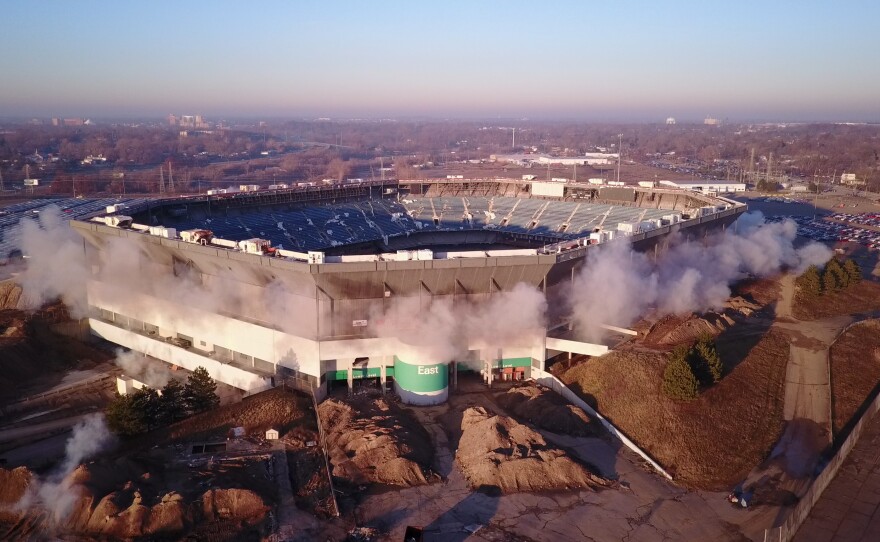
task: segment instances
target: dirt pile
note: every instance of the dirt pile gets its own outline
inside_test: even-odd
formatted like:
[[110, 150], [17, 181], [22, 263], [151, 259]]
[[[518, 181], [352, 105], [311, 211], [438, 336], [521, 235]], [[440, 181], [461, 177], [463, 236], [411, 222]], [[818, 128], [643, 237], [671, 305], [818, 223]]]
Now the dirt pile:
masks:
[[319, 407], [319, 414], [324, 426], [333, 477], [355, 484], [377, 483], [404, 487], [425, 484], [432, 475], [430, 468], [433, 457], [433, 448], [427, 431], [406, 411], [382, 398], [358, 397], [349, 403], [333, 398], [325, 400]]
[[12, 507], [25, 496], [32, 481], [32, 474], [23, 467], [12, 471], [0, 470], [0, 540], [39, 539], [50, 536], [65, 535], [96, 536], [112, 539], [180, 535], [216, 523], [233, 524], [239, 531], [261, 524], [266, 518], [269, 508], [260, 496], [248, 489], [211, 489], [188, 500], [174, 490], [150, 499], [130, 482], [115, 490], [105, 494], [93, 492], [93, 476], [88, 467], [80, 466], [59, 484], [56, 498], [51, 502], [52, 510], [45, 510], [36, 502], [40, 499], [32, 493], [33, 504], [25, 510], [18, 510]]
[[535, 426], [548, 431], [576, 436], [589, 436], [594, 433], [590, 426], [591, 420], [583, 410], [573, 405], [569, 404], [556, 393], [543, 386], [535, 385], [528, 385], [509, 389], [506, 393], [501, 393], [495, 398], [499, 405], [518, 419], [526, 421]]
[[9, 309], [18, 309], [22, 303], [22, 288], [12, 280], [7, 280], [3, 281], [0, 281], [0, 310]]
[[714, 336], [732, 327], [739, 321], [752, 316], [763, 307], [758, 304], [750, 301], [743, 297], [736, 296], [729, 299], [724, 310], [720, 311], [710, 311], [700, 314], [691, 313], [682, 315], [666, 315], [649, 327], [643, 343], [661, 346], [666, 346], [692, 342], [702, 334], [707, 333]]
[[504, 493], [607, 487], [611, 485], [609, 481], [593, 474], [583, 465], [573, 460], [564, 450], [548, 444], [539, 433], [509, 417], [492, 414], [482, 407], [469, 407], [464, 411], [461, 423], [462, 434], [458, 444], [455, 461], [472, 487], [477, 488], [497, 487]]

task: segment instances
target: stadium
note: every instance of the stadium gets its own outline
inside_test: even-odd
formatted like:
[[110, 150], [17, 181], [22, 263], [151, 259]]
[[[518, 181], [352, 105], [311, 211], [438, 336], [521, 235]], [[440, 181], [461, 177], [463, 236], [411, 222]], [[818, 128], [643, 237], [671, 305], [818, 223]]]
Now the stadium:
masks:
[[[91, 334], [169, 365], [191, 370], [203, 365], [217, 380], [253, 394], [284, 381], [310, 389], [319, 399], [335, 388], [370, 385], [393, 390], [408, 404], [443, 403], [461, 378], [480, 378], [485, 382], [534, 378], [545, 370], [545, 361], [563, 352], [599, 356], [609, 345], [582, 341], [564, 311], [567, 288], [596, 247], [626, 238], [638, 251], [662, 251], [674, 234], [694, 239], [731, 225], [747, 208], [731, 200], [686, 191], [507, 179], [435, 179], [344, 183], [288, 188], [259, 189], [248, 185], [221, 193], [165, 199], [39, 200], [7, 207], [0, 226], [7, 226], [50, 205], [58, 205], [82, 241], [91, 275], [86, 285]], [[417, 327], [389, 319], [388, 312], [403, 301], [416, 308], [408, 323], [430, 315], [440, 303], [473, 312], [523, 283], [545, 295], [548, 314], [538, 333], [523, 333], [506, 342], [473, 339], [453, 351], [425, 347]], [[0, 254], [17, 257], [14, 235], [3, 236]]]

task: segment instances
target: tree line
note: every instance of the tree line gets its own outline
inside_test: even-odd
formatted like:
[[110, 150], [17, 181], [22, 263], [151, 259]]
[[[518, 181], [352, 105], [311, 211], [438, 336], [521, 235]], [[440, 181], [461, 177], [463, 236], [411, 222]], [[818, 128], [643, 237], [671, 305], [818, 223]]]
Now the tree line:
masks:
[[107, 408], [105, 414], [110, 429], [120, 436], [132, 436], [174, 423], [196, 413], [202, 412], [219, 405], [219, 398], [216, 393], [216, 383], [210, 376], [205, 368], [199, 366], [188, 378], [186, 384], [172, 379], [160, 390], [146, 387], [124, 395], [117, 393], [114, 399]]
[[860, 266], [851, 258], [847, 258], [841, 263], [837, 258], [832, 258], [821, 270], [815, 265], [811, 266], [795, 280], [800, 293], [808, 298], [813, 298], [845, 289], [860, 282], [862, 278], [862, 272]]

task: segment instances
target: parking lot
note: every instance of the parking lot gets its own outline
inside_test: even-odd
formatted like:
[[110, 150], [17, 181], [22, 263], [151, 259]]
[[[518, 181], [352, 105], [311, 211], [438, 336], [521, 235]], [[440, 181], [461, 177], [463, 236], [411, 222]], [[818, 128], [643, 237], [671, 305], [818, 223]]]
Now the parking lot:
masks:
[[783, 215], [772, 215], [767, 217], [767, 222], [776, 222], [788, 219], [795, 221], [798, 226], [798, 235], [812, 240], [829, 243], [856, 243], [867, 249], [880, 250], [880, 213], [868, 213], [854, 214], [837, 213], [823, 216]]

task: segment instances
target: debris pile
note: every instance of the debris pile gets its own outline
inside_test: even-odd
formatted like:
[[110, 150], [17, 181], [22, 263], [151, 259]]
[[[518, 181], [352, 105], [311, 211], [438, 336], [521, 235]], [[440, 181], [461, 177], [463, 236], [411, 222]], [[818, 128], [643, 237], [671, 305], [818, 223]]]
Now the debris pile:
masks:
[[591, 420], [583, 410], [573, 405], [569, 404], [556, 393], [543, 386], [537, 385], [528, 385], [512, 388], [496, 397], [498, 404], [518, 419], [550, 432], [566, 434], [574, 436], [589, 436], [593, 434], [590, 424]]
[[477, 406], [464, 411], [461, 423], [462, 433], [456, 453], [456, 463], [472, 487], [477, 488], [497, 487], [503, 493], [610, 487], [612, 482], [592, 473], [583, 465], [572, 459], [567, 452], [546, 442], [538, 432], [508, 417], [489, 413], [485, 408]]
[[319, 407], [320, 418], [324, 426], [333, 477], [355, 484], [377, 483], [404, 487], [425, 484], [432, 475], [430, 468], [433, 457], [433, 445], [427, 431], [404, 410], [383, 398], [355, 397], [352, 404], [333, 398], [325, 400]]

